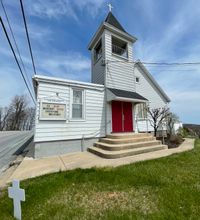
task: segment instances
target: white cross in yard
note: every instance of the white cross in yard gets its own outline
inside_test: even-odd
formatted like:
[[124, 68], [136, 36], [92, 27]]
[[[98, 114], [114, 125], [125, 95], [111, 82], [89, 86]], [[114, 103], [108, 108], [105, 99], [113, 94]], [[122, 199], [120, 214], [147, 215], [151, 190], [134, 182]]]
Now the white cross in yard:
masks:
[[14, 217], [19, 220], [21, 220], [21, 201], [25, 201], [25, 191], [24, 189], [20, 189], [20, 187], [19, 180], [13, 180], [12, 185], [12, 187], [8, 187], [8, 194], [9, 198], [12, 198], [13, 199], [14, 209]]
[[111, 12], [113, 7], [111, 3], [108, 4], [109, 10]]

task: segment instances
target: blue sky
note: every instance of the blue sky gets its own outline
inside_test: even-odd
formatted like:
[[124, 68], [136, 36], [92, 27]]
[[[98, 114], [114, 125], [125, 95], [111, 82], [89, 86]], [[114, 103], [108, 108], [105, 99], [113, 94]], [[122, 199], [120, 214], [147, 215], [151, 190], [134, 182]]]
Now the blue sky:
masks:
[[[90, 81], [90, 54], [87, 48], [89, 41], [99, 25], [105, 18], [108, 12], [107, 1], [101, 0], [25, 0], [24, 4], [32, 45], [35, 61], [37, 73], [40, 74], [84, 81]], [[134, 46], [134, 59], [139, 59], [148, 62], [200, 62], [200, 0], [146, 0], [113, 0], [110, 2], [114, 5], [113, 13], [128, 32], [139, 39]], [[200, 66], [182, 66], [174, 67], [146, 66], [171, 99], [170, 109], [177, 114], [184, 123], [200, 123]], [[3, 106], [7, 105], [15, 94], [27, 94], [27, 92], [4, 35], [0, 28], [0, 105]], [[31, 82], [31, 77], [33, 73], [20, 9], [19, 1], [7, 0], [3, 0], [21, 52], [22, 57], [27, 69], [29, 81]], [[6, 22], [2, 9], [0, 6], [0, 13], [6, 25]]]

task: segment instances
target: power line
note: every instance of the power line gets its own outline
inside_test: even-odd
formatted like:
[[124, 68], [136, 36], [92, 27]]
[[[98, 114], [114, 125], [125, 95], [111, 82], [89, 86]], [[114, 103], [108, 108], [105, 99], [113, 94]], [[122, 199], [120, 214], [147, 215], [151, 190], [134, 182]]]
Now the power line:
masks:
[[200, 62], [153, 62], [137, 61], [127, 61], [111, 60], [107, 60], [108, 63], [127, 63], [136, 64], [140, 62], [140, 63], [148, 65], [159, 65], [163, 66], [161, 65], [165, 66], [166, 64], [166, 66], [181, 65], [181, 66], [186, 65], [200, 65]]
[[9, 21], [8, 15], [5, 9], [3, 2], [3, 0], [1, 0], [1, 4], [6, 18], [8, 24], [12, 37], [15, 44], [15, 46], [17, 50], [18, 55], [24, 71], [28, 81], [29, 86], [32, 87], [30, 82], [29, 79], [24, 63], [20, 54], [19, 48], [16, 41], [11, 25]]
[[14, 56], [14, 57], [19, 69], [25, 84], [31, 97], [34, 104], [36, 104], [30, 89], [27, 83], [23, 73], [21, 67], [17, 58], [14, 50], [10, 40], [4, 24], [2, 19], [0, 15], [0, 22], [3, 28], [3, 30], [5, 34], [10, 47]]
[[29, 49], [31, 57], [33, 68], [35, 76], [36, 74], [36, 70], [34, 61], [33, 56], [31, 45], [29, 35], [27, 26], [26, 19], [24, 11], [24, 9], [23, 5], [22, 0], [20, 0], [21, 9], [22, 11], [23, 19], [25, 27], [27, 39], [28, 41]]
[[176, 66], [180, 65], [182, 66], [183, 65], [200, 65], [200, 62], [170, 62], [172, 63], [168, 62], [141, 62], [141, 63], [149, 65], [165, 65], [167, 66], [176, 65], [174, 66], [178, 65]]

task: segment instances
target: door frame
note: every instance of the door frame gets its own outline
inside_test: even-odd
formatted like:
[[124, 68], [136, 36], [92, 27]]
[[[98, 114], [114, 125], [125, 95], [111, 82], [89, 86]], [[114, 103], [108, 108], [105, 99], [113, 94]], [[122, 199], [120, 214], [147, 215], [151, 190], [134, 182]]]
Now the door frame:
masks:
[[[131, 103], [131, 107], [132, 121], [132, 130], [130, 131], [124, 131], [124, 113], [123, 109], [124, 107], [123, 103], [126, 103], [123, 101], [115, 101], [115, 100], [111, 102], [111, 120], [112, 124], [111, 129], [111, 133], [124, 132], [134, 132], [134, 123], [135, 125], [134, 121], [135, 123], [134, 116], [134, 106], [132, 102], [129, 102], [127, 103]], [[122, 131], [113, 131], [113, 104], [112, 106], [113, 102], [120, 102], [122, 106], [121, 108], [122, 118]]]

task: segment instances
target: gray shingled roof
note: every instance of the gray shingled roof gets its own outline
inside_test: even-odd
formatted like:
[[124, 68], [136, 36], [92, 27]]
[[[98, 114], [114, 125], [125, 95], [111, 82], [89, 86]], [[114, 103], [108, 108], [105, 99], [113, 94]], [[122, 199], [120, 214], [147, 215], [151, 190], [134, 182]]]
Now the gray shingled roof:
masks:
[[115, 96], [124, 98], [128, 98], [142, 100], [148, 101], [148, 100], [139, 94], [135, 92], [128, 91], [116, 89], [110, 88], [109, 89]]
[[113, 12], [109, 12], [105, 20], [105, 22], [109, 24], [122, 31], [126, 33], [126, 31], [125, 30], [115, 17], [112, 13]]

